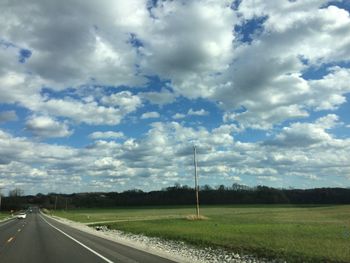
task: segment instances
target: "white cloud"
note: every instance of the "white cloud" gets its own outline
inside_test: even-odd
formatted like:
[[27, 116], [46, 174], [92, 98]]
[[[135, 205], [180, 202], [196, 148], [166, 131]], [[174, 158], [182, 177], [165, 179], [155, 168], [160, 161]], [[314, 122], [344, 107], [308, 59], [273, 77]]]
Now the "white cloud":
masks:
[[141, 119], [146, 119], [155, 118], [159, 118], [160, 116], [161, 115], [157, 112], [147, 112], [145, 113], [144, 113], [141, 115]]
[[[37, 74], [46, 79], [70, 85], [74, 83], [81, 84], [86, 82], [93, 77], [96, 81], [111, 85], [119, 85], [126, 84], [135, 85], [144, 82], [143, 78], [137, 76], [135, 65], [137, 58], [137, 51], [130, 46], [128, 33], [141, 26], [148, 17], [145, 0], [132, 0], [127, 3], [123, 1], [110, 1], [102, 0], [98, 4], [92, 1], [79, 2], [75, 1], [69, 1], [64, 6], [53, 3], [29, 1], [24, 2], [16, 1], [9, 3], [2, 3], [0, 7], [4, 14], [0, 19], [2, 25], [1, 34], [3, 38], [14, 43], [32, 50], [33, 55], [26, 63], [33, 73]], [[33, 12], [39, 12], [42, 16], [33, 16]]]
[[177, 113], [173, 115], [172, 118], [175, 119], [182, 119], [186, 117], [186, 115], [185, 114]]
[[92, 102], [84, 103], [80, 101], [72, 99], [68, 99], [64, 100], [60, 99], [52, 99], [41, 103], [36, 109], [42, 112], [56, 116], [68, 117], [72, 119], [78, 123], [83, 122], [90, 124], [103, 124], [112, 125], [119, 124], [121, 120], [128, 111], [132, 109], [131, 107], [126, 109], [122, 108], [123, 109], [118, 108], [101, 106], [96, 101]]
[[2, 73], [4, 74], [0, 74], [0, 91], [2, 95], [0, 97], [0, 103], [7, 103], [11, 104], [18, 103], [26, 107], [30, 107], [38, 103], [40, 99], [39, 93], [41, 89], [41, 85], [43, 85], [43, 81], [37, 77], [27, 76], [26, 74], [13, 71], [6, 71]]
[[198, 111], [191, 109], [193, 108], [189, 109], [187, 114], [190, 115], [200, 116], [204, 116], [209, 115], [209, 112], [203, 109], [197, 110]]
[[[192, 1], [159, 1], [151, 7], [148, 0], [112, 1], [67, 1], [64, 5], [52, 1], [0, 1], [1, 14], [0, 21], [0, 104], [16, 105], [33, 116], [27, 118], [26, 127], [39, 137], [68, 137], [72, 132], [68, 126], [84, 123], [91, 125], [120, 125], [127, 115], [136, 111], [146, 112], [142, 118], [159, 117], [159, 112], [148, 112], [147, 104], [154, 104], [163, 109], [165, 105], [195, 107], [194, 98], [214, 102], [224, 111], [224, 123], [214, 128], [185, 126], [176, 122], [155, 122], [147, 132], [132, 139], [118, 132], [92, 132], [89, 137], [95, 140], [83, 149], [41, 143], [0, 131], [0, 182], [9, 186], [24, 184], [30, 189], [41, 184], [46, 191], [52, 191], [54, 186], [65, 184], [67, 191], [106, 188], [112, 181], [129, 188], [143, 186], [145, 176], [157, 187], [178, 181], [185, 184], [192, 175], [192, 144], [198, 145], [199, 164], [205, 181], [216, 182], [248, 179], [289, 184], [296, 177], [304, 182], [311, 180], [327, 181], [331, 173], [334, 180], [349, 176], [349, 139], [342, 139], [331, 133], [343, 121], [334, 114], [328, 114], [344, 105], [350, 90], [350, 71], [346, 66], [350, 58], [350, 19], [348, 11], [332, 6], [326, 7], [327, 0], [284, 1], [243, 0], [235, 11], [229, 1], [204, 0]], [[234, 135], [247, 128], [271, 130], [271, 140], [254, 143], [240, 142]], [[260, 29], [252, 34], [250, 43], [243, 43], [241, 33], [233, 31], [235, 26], [243, 26], [252, 19], [263, 18]], [[188, 115], [203, 116], [211, 114], [204, 109], [183, 111], [179, 110], [171, 119], [180, 120]], [[0, 113], [0, 121], [15, 120], [17, 114], [7, 108]], [[24, 48], [33, 53], [24, 63], [19, 63], [19, 51]], [[327, 115], [311, 122], [304, 117], [313, 119], [315, 111]], [[290, 122], [285, 128], [276, 125]]]
[[103, 104], [111, 106], [120, 108], [122, 111], [128, 113], [134, 111], [139, 107], [142, 105], [141, 99], [136, 95], [133, 95], [131, 92], [127, 91], [122, 91], [122, 92], [111, 94], [113, 95], [102, 97], [101, 101]]
[[206, 88], [196, 84], [194, 89], [191, 80], [203, 77], [211, 73], [219, 72], [225, 69], [228, 65], [232, 57], [232, 42], [234, 38], [232, 32], [235, 19], [235, 15], [229, 7], [229, 1], [202, 0], [185, 2], [179, 1], [164, 1], [160, 2], [150, 10], [155, 18], [150, 25], [138, 34], [145, 45], [140, 50], [144, 56], [141, 65], [147, 71], [155, 73], [166, 79], [171, 77], [174, 90], [183, 95], [190, 97], [197, 97], [206, 92]]
[[312, 96], [309, 97], [306, 103], [309, 106], [314, 107], [316, 111], [325, 110], [334, 110], [338, 108], [342, 104], [346, 102], [345, 94], [350, 93], [350, 84], [349, 86], [350, 78], [350, 69], [347, 69], [338, 67], [334, 67], [330, 69], [329, 74], [325, 75], [322, 79], [316, 80], [310, 80], [309, 82], [312, 92]]
[[[323, 182], [327, 182], [330, 173], [339, 179], [350, 171], [348, 166], [349, 160], [350, 141], [346, 139], [338, 139], [326, 132], [337, 126], [339, 122], [336, 115], [327, 115], [317, 120], [313, 123], [294, 123], [288, 128], [283, 129], [275, 138], [273, 143], [245, 143], [234, 140], [232, 133], [237, 132], [237, 127], [233, 125], [222, 125], [210, 130], [203, 127], [194, 128], [181, 126], [178, 122], [163, 123], [159, 122], [151, 124], [151, 129], [141, 139], [133, 139], [125, 137], [122, 142], [113, 141], [96, 140], [93, 144], [81, 149], [33, 142], [25, 138], [15, 137], [2, 131], [0, 133], [0, 178], [7, 178], [6, 186], [12, 186], [15, 167], [21, 166], [27, 168], [16, 176], [16, 182], [27, 182], [28, 189], [39, 182], [43, 184], [43, 190], [52, 191], [52, 183], [57, 184], [56, 179], [66, 178], [67, 191], [76, 191], [78, 186], [82, 189], [95, 189], [96, 185], [105, 184], [109, 180], [123, 182], [123, 190], [137, 186], [142, 187], [140, 179], [147, 177], [152, 180], [154, 188], [179, 182], [183, 184], [188, 184], [192, 182], [193, 163], [192, 154], [192, 145], [197, 144], [200, 177], [203, 184], [207, 182], [224, 183], [241, 180], [243, 184], [248, 177], [251, 181], [276, 183], [280, 186], [289, 186], [291, 179], [297, 176], [304, 181], [315, 180], [305, 175], [314, 175]], [[114, 132], [95, 132], [90, 135], [91, 138], [102, 139], [118, 137], [122, 135]], [[286, 147], [283, 143], [297, 137], [295, 141], [300, 142], [298, 147]], [[85, 178], [72, 183], [68, 176], [82, 176]], [[89, 185], [93, 181], [95, 186]], [[31, 174], [30, 178], [25, 174]], [[12, 163], [15, 159], [17, 164]], [[76, 188], [72, 190], [73, 184]]]
[[274, 176], [257, 176], [258, 179], [266, 181], [273, 181], [271, 182], [282, 180]]
[[26, 122], [26, 128], [30, 131], [35, 135], [41, 137], [66, 137], [70, 136], [73, 132], [73, 131], [69, 129], [68, 125], [65, 123], [61, 123], [56, 120], [51, 118], [52, 117], [44, 116], [31, 116]]
[[[228, 112], [226, 117], [239, 121], [244, 127], [250, 127], [262, 129], [271, 129], [274, 125], [289, 119], [301, 118], [309, 115], [312, 110], [336, 109], [345, 102], [345, 94], [349, 92], [348, 77], [348, 69], [336, 67], [327, 75], [318, 80], [312, 80], [304, 79], [303, 73], [319, 67], [324, 63], [334, 63], [349, 59], [350, 38], [345, 36], [350, 35], [350, 20], [348, 12], [332, 6], [327, 8], [319, 9], [326, 1], [316, 1], [301, 3], [297, 1], [282, 1], [277, 4], [264, 1], [252, 1], [248, 0], [241, 3], [238, 11], [242, 14], [241, 19], [242, 23], [254, 18], [267, 16], [263, 23], [261, 33], [253, 35], [252, 43], [238, 45], [234, 52], [234, 61], [228, 70], [208, 81], [208, 87], [216, 87], [206, 96], [215, 100]], [[241, 109], [243, 107], [247, 110], [242, 113], [229, 113], [233, 110]]]
[[175, 94], [166, 89], [163, 89], [159, 92], [142, 92], [137, 94], [139, 97], [145, 99], [149, 101], [153, 104], [162, 105], [169, 104], [175, 101], [176, 97]]
[[[69, 2], [70, 9], [53, 4], [27, 1], [24, 5], [16, 2], [3, 3], [1, 7], [5, 14], [1, 19], [3, 38], [14, 43], [14, 47], [1, 49], [0, 55], [7, 63], [0, 74], [2, 97], [1, 102], [18, 103], [34, 111], [60, 116], [67, 111], [54, 109], [59, 102], [57, 98], [41, 98], [40, 93], [42, 86], [58, 89], [77, 87], [82, 84], [97, 84], [109, 86], [125, 85], [132, 87], [146, 85], [143, 75], [156, 75], [169, 81], [167, 88], [157, 92], [140, 92], [138, 96], [125, 92], [104, 96], [99, 101], [111, 107], [103, 107], [94, 100], [83, 102], [76, 98], [68, 100], [77, 102], [79, 111], [66, 116], [78, 122], [77, 115], [82, 114], [82, 121], [91, 124], [118, 124], [124, 116], [142, 105], [141, 99], [160, 105], [171, 103], [179, 96], [194, 98], [200, 97], [215, 101], [230, 115], [242, 106], [248, 111], [231, 117], [248, 127], [267, 129], [284, 120], [305, 117], [313, 110], [335, 109], [345, 102], [344, 94], [350, 91], [343, 84], [335, 81], [340, 77], [347, 83], [348, 73], [340, 67], [321, 81], [304, 79], [302, 74], [309, 69], [328, 63], [348, 60], [350, 52], [350, 19], [347, 11], [333, 6], [322, 8], [327, 1], [310, 1], [306, 3], [295, 1], [286, 1], [276, 4], [247, 0], [240, 3], [237, 10], [230, 8], [230, 2], [207, 0], [183, 2], [179, 1], [162, 1], [150, 7], [146, 0], [112, 1], [105, 0], [98, 4], [90, 1], [82, 3], [74, 1]], [[231, 31], [235, 25], [242, 25], [250, 19], [265, 17], [260, 34], [253, 34], [251, 44], [241, 43], [239, 34]], [[33, 52], [25, 64], [17, 65], [19, 47], [28, 48]], [[41, 19], [29, 17], [23, 10], [36, 10], [42, 14]], [[133, 96], [133, 101], [128, 102], [129, 108], [120, 106], [120, 97]], [[84, 111], [99, 116], [89, 121]], [[343, 85], [341, 89], [330, 89], [334, 84]], [[132, 39], [139, 41], [140, 45], [136, 46]], [[75, 17], [68, 20], [61, 17]], [[45, 112], [49, 109], [57, 113]], [[69, 37], [70, 41], [62, 41]], [[104, 14], [103, 19], [98, 14]]]
[[232, 113], [226, 112], [223, 117], [224, 122], [237, 121], [242, 128], [252, 127], [251, 128], [264, 130], [271, 129], [274, 125], [283, 121], [286, 119], [293, 119], [298, 118], [307, 117], [308, 115], [307, 111], [301, 109], [296, 105], [292, 105], [288, 106], [284, 106], [276, 108], [272, 110], [268, 110], [257, 112], [254, 110], [248, 110], [242, 113]]
[[52, 98], [40, 94], [41, 88], [44, 82], [40, 79], [36, 78], [32, 78], [23, 74], [11, 72], [0, 77], [1, 84], [0, 89], [1, 95], [0, 102], [7, 103], [17, 103], [35, 112], [47, 115], [70, 118], [78, 123], [83, 122], [90, 124], [105, 124], [112, 125], [119, 124], [122, 119], [129, 113], [135, 110], [142, 105], [141, 99], [127, 91], [113, 94], [109, 96], [103, 96], [100, 101], [107, 106], [99, 105], [97, 101], [92, 100], [84, 102], [78, 99], [74, 99], [66, 96], [64, 99]]
[[239, 182], [243, 180], [238, 176], [232, 176], [232, 179], [237, 182]]
[[0, 163], [9, 163], [14, 160], [32, 165], [38, 164], [39, 163], [48, 165], [52, 162], [65, 163], [70, 163], [77, 157], [78, 151], [75, 149], [65, 146], [60, 146], [41, 143], [32, 142], [26, 138], [20, 137], [14, 137], [8, 133], [0, 130]]
[[83, 122], [93, 125], [100, 124], [112, 125], [119, 124], [122, 119], [128, 114], [134, 111], [142, 105], [140, 98], [124, 90], [123, 92], [115, 93], [109, 96], [102, 96], [101, 101], [105, 106], [99, 104], [95, 101], [91, 101], [83, 102], [72, 98], [58, 99], [41, 100], [35, 104], [34, 102], [29, 108], [51, 115], [71, 118], [78, 123]]
[[275, 139], [271, 141], [267, 142], [267, 144], [283, 146], [290, 147], [307, 147], [318, 143], [325, 144], [332, 142], [333, 138], [326, 130], [330, 129], [336, 125], [338, 120], [338, 116], [331, 114], [324, 117], [320, 118], [314, 123], [294, 123], [289, 127], [284, 127], [281, 133], [277, 135]]
[[89, 135], [89, 138], [94, 139], [118, 139], [123, 138], [125, 137], [123, 133], [121, 132], [115, 132], [111, 131], [103, 132], [96, 131], [98, 132], [94, 132]]

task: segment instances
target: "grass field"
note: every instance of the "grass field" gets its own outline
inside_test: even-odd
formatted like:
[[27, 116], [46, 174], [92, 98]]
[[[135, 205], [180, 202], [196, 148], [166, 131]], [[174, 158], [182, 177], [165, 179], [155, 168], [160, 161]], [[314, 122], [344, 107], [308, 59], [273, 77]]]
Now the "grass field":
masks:
[[5, 212], [0, 212], [0, 220], [2, 220], [8, 217], [9, 217], [9, 213]]
[[193, 214], [193, 208], [183, 207], [163, 207], [123, 209], [97, 209], [65, 211], [57, 211], [55, 215], [86, 223], [104, 224], [112, 228], [134, 233], [171, 239], [180, 240], [199, 246], [223, 247], [236, 252], [250, 253], [269, 258], [283, 258], [290, 262], [350, 262], [350, 205], [344, 206], [266, 206], [209, 206], [201, 208], [201, 214], [209, 218], [208, 220], [194, 221], [185, 219], [186, 215]]

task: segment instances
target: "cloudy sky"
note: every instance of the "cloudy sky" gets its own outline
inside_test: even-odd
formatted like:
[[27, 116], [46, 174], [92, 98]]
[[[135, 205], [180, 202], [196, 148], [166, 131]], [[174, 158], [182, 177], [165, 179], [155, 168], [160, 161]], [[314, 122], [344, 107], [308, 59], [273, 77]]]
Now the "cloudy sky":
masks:
[[193, 185], [192, 146], [197, 144], [200, 184], [218, 185], [238, 183], [251, 186], [260, 185], [303, 188], [330, 186], [350, 187], [350, 1], [303, 0], [245, 0], [241, 1], [211, 0], [69, 0], [65, 1], [15, 0], [0, 2], [0, 185], [4, 193], [18, 186], [27, 194], [54, 192], [66, 193], [88, 191], [121, 191], [134, 188], [146, 190], [160, 189], [177, 183]]

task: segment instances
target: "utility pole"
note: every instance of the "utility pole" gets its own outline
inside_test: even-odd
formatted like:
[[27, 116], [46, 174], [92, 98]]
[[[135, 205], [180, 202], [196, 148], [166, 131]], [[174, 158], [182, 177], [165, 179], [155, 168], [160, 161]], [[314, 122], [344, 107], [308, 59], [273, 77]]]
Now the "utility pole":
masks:
[[2, 196], [1, 191], [2, 187], [0, 187], [0, 212], [1, 210], [1, 205], [2, 203], [1, 204], [2, 200]]
[[194, 152], [194, 166], [195, 180], [195, 184], [196, 200], [196, 208], [197, 218], [198, 220], [200, 215], [199, 210], [199, 190], [198, 181], [197, 168], [196, 151], [196, 147], [194, 144], [193, 148]]
[[55, 197], [55, 201], [54, 210], [56, 210], [57, 206], [57, 194]]

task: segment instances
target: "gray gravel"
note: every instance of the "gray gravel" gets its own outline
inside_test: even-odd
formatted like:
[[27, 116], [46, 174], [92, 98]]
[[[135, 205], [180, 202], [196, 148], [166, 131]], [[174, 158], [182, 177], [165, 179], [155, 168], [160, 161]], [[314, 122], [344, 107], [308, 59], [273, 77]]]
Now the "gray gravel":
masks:
[[90, 227], [81, 223], [71, 221], [66, 219], [55, 217], [50, 217], [68, 225], [69, 225], [80, 230], [126, 245], [178, 262], [185, 263], [201, 263], [214, 262], [219, 263], [219, 262], [242, 263], [262, 263], [266, 262], [279, 263], [286, 263], [286, 261], [278, 259], [273, 260], [269, 260], [262, 258], [258, 258], [251, 255], [236, 253], [222, 249], [208, 247], [200, 249], [197, 247], [192, 246], [181, 241], [167, 240], [159, 238], [132, 234], [117, 230], [113, 230], [109, 229], [105, 226], [100, 226]]
[[265, 259], [257, 258], [251, 255], [247, 255], [243, 254], [235, 253], [222, 249], [207, 247], [202, 249], [192, 246], [180, 241], [166, 240], [160, 238], [144, 236], [145, 235], [138, 235], [127, 233], [121, 231], [108, 229], [106, 226], [96, 226], [95, 229], [106, 234], [116, 236], [120, 239], [137, 244], [141, 246], [146, 244], [147, 248], [151, 250], [157, 250], [162, 252], [162, 253], [174, 255], [180, 255], [188, 262], [220, 262], [251, 263], [278, 262], [286, 262], [281, 260], [269, 260]]

